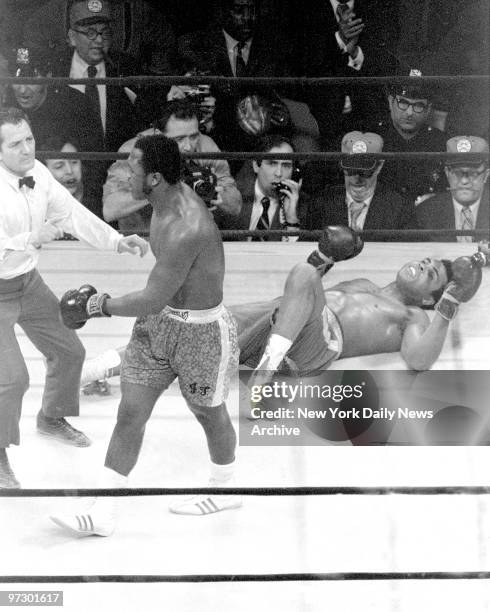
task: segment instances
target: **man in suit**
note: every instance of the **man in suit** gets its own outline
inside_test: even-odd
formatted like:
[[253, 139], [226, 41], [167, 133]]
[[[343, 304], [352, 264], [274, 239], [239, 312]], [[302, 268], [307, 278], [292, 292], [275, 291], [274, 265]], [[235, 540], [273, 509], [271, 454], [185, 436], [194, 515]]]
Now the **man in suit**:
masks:
[[[221, 0], [217, 17], [214, 24], [208, 29], [183, 35], [178, 42], [178, 51], [180, 67], [183, 72], [195, 71], [201, 73], [231, 77], [256, 77], [287, 76], [287, 54], [290, 47], [277, 32], [266, 31], [259, 19], [257, 0]], [[212, 88], [212, 92], [216, 99], [216, 110], [214, 114], [215, 131], [211, 135], [223, 150], [255, 150], [255, 136], [260, 135], [268, 130], [271, 116], [273, 124], [270, 131], [280, 131], [287, 136], [288, 115], [273, 88], [255, 85], [233, 90], [227, 83]], [[265, 111], [266, 118], [250, 124], [246, 119], [239, 124], [237, 117], [237, 109], [239, 102], [243, 99], [247, 100], [247, 106], [257, 106], [261, 109], [269, 109], [272, 101], [278, 104], [275, 115]], [[253, 111], [254, 119], [261, 118], [261, 113]], [[248, 96], [260, 96], [250, 100]]]
[[[68, 76], [72, 78], [100, 78], [138, 75], [143, 72], [137, 62], [131, 57], [120, 52], [111, 51], [113, 34], [111, 26], [112, 20], [112, 8], [109, 0], [72, 0], [69, 11], [69, 19], [68, 40], [73, 52], [60, 57], [55, 76]], [[129, 136], [138, 132], [142, 126], [135, 107], [136, 93], [128, 88], [111, 85], [97, 85], [71, 85], [87, 96], [98, 119], [93, 131], [101, 134], [107, 151], [116, 151]]]
[[[271, 230], [276, 229], [296, 230], [300, 227], [298, 213], [299, 206], [305, 206], [304, 202], [300, 202], [300, 193], [302, 182], [297, 176], [297, 171], [292, 160], [284, 159], [265, 159], [261, 160], [253, 160], [252, 164], [255, 180], [247, 175], [243, 180], [237, 179], [237, 185], [242, 194], [243, 200], [241, 211], [239, 217], [229, 229]], [[259, 143], [257, 151], [265, 153], [294, 153], [294, 148], [290, 140], [282, 135], [273, 134], [262, 137]]]
[[360, 153], [380, 153], [383, 149], [383, 140], [378, 134], [372, 133], [351, 132], [342, 137], [342, 153], [347, 153], [352, 156], [341, 160], [341, 166], [344, 176], [344, 186], [327, 186], [323, 194], [312, 201], [302, 216], [303, 228], [310, 230], [317, 230], [329, 225], [348, 225], [356, 231], [371, 229], [412, 229], [416, 228], [413, 204], [394, 191], [378, 182], [378, 177], [385, 161], [368, 159], [359, 156]]
[[325, 150], [334, 150], [338, 148], [343, 134], [351, 130], [363, 127], [383, 103], [383, 88], [379, 85], [355, 85], [355, 78], [367, 76], [385, 76], [397, 73], [398, 62], [394, 53], [399, 29], [397, 4], [379, 0], [307, 0], [298, 15], [298, 29], [302, 34], [301, 47], [303, 51], [303, 73], [308, 77], [353, 77], [352, 85], [312, 85], [308, 91], [308, 103], [319, 127], [322, 143]]
[[[489, 169], [488, 159], [482, 158], [464, 159], [464, 153], [489, 153], [489, 144], [485, 139], [474, 136], [456, 136], [447, 141], [447, 152], [461, 154], [456, 158], [448, 158], [445, 167], [445, 172], [449, 185], [448, 190], [444, 193], [439, 193], [424, 201], [416, 207], [416, 214], [418, 226], [422, 229], [439, 229], [464, 230], [489, 229], [490, 212], [488, 183]], [[454, 237], [434, 236], [435, 241], [455, 241]], [[473, 236], [458, 236], [457, 241], [473, 241]]]

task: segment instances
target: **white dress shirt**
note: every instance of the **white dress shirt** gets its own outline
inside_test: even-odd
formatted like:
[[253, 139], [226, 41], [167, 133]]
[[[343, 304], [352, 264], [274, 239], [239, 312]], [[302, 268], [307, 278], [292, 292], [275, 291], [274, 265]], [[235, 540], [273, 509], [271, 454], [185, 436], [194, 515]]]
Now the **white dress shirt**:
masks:
[[32, 232], [39, 231], [47, 221], [98, 249], [116, 251], [122, 235], [97, 217], [80, 203], [55, 179], [44, 165], [36, 160], [34, 168], [27, 174], [35, 179], [35, 187], [31, 189], [25, 186], [19, 189], [19, 177], [0, 166], [0, 200], [2, 204], [0, 208], [0, 279], [11, 279], [28, 272], [37, 267], [40, 249], [36, 249], [30, 241]]
[[[70, 73], [70, 78], [88, 78], [88, 69], [89, 65], [82, 59], [75, 49], [72, 59]], [[97, 88], [99, 95], [101, 118], [102, 125], [105, 133], [106, 129], [106, 118], [107, 102], [106, 85], [97, 85]], [[95, 66], [97, 73], [94, 78], [106, 78], [105, 62], [101, 62]], [[85, 93], [85, 85], [81, 84], [74, 84], [70, 86], [77, 89], [83, 93]]]
[[[462, 229], [462, 211], [464, 207], [456, 201], [453, 196], [452, 198], [455, 218], [455, 229], [459, 230]], [[469, 210], [470, 209], [473, 216], [474, 228], [476, 228], [476, 224], [481, 198], [481, 196], [475, 203], [469, 206]], [[457, 242], [466, 242], [473, 241], [472, 236], [457, 236]]]
[[[371, 202], [374, 194], [364, 200], [364, 207], [362, 211], [359, 215], [356, 222], [359, 229], [363, 229], [364, 225]], [[351, 205], [354, 201], [350, 194], [346, 191], [346, 202], [348, 209], [348, 223], [350, 227], [352, 227], [351, 222], [352, 224], [351, 211]]]
[[[236, 67], [237, 49], [237, 45], [239, 41], [232, 38], [224, 29], [223, 31], [227, 48], [228, 56], [232, 70], [234, 76], [236, 76]], [[252, 37], [244, 43], [242, 50], [242, 57], [246, 65], [248, 62], [252, 41]]]
[[[354, 60], [349, 54], [348, 62], [348, 66], [358, 71], [361, 70], [364, 60], [364, 55], [362, 49], [358, 44], [358, 54]], [[339, 30], [335, 34], [336, 41], [340, 49], [345, 53], [347, 52], [347, 48], [345, 44], [340, 35]], [[340, 3], [336, 0], [329, 0], [332, 7], [336, 21], [339, 22], [339, 18], [337, 14], [337, 9]], [[354, 6], [354, 0], [349, 0], [346, 4], [347, 7], [352, 10]]]

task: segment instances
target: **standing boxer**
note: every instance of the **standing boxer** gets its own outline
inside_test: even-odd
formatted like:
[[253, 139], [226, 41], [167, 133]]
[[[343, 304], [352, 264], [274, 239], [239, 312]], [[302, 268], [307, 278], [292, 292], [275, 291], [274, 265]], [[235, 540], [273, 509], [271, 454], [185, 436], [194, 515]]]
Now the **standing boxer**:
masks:
[[[224, 251], [219, 231], [204, 203], [191, 188], [180, 181], [181, 159], [177, 143], [161, 134], [139, 138], [130, 157], [132, 195], [136, 199], [147, 197], [153, 208], [150, 232], [150, 245], [157, 260], [144, 289], [115, 298], [87, 290], [87, 286], [65, 293], [61, 306], [65, 326], [76, 328], [92, 316], [138, 316], [122, 365], [121, 380], [122, 397], [116, 424], [107, 452], [101, 486], [123, 487], [139, 456], [146, 424], [161, 393], [177, 378], [183, 395], [191, 411], [204, 429], [211, 459], [211, 486], [230, 484], [233, 475], [236, 435], [224, 402], [227, 394], [230, 375], [239, 365], [235, 322], [223, 305]], [[115, 525], [114, 500], [100, 497], [88, 513], [76, 516], [53, 516], [53, 521], [79, 535], [111, 535]], [[202, 495], [173, 504], [169, 510], [180, 514], [203, 515], [241, 506], [241, 497]]]

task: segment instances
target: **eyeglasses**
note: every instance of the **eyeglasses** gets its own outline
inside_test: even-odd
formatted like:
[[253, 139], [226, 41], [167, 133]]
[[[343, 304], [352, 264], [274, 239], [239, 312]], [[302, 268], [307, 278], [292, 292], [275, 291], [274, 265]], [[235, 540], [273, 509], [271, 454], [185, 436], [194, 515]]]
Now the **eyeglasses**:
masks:
[[472, 181], [476, 181], [479, 178], [485, 173], [487, 169], [485, 168], [482, 170], [469, 170], [461, 168], [457, 168], [449, 167], [448, 169], [450, 173], [454, 175], [459, 181], [465, 177]]
[[428, 104], [420, 101], [414, 102], [413, 103], [406, 99], [396, 96], [395, 98], [397, 105], [400, 110], [405, 111], [411, 106], [415, 113], [422, 113], [426, 111], [428, 107]]
[[95, 40], [99, 35], [103, 40], [107, 40], [112, 37], [113, 33], [112, 29], [108, 28], [105, 28], [101, 30], [96, 29], [91, 27], [86, 30], [72, 28], [72, 30], [78, 33], [82, 34], [86, 37], [91, 41]]

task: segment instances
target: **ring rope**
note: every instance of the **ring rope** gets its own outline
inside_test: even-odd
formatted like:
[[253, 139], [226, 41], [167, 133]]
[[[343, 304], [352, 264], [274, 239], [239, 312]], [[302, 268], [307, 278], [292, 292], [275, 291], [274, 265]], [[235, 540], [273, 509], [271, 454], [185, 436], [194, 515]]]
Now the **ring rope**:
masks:
[[124, 574], [110, 575], [56, 575], [48, 576], [44, 575], [30, 576], [23, 575], [15, 576], [0, 576], [0, 583], [130, 583], [200, 583], [223, 582], [287, 582], [310, 581], [325, 581], [420, 580], [490, 580], [490, 571], [463, 571], [459, 572], [439, 571], [412, 571], [410, 572], [342, 572], [320, 573], [285, 573], [263, 574], [195, 574], [173, 575], [128, 575]]
[[[217, 152], [206, 152], [184, 153], [180, 155], [185, 159], [216, 159], [235, 160], [250, 159], [254, 160], [261, 159], [309, 160], [314, 161], [349, 159], [352, 155], [336, 151], [276, 153], [254, 152], [230, 152], [221, 151]], [[384, 152], [380, 153], [362, 153], [356, 154], [356, 158], [370, 160], [444, 160], [448, 159], [455, 161], [461, 158], [466, 162], [484, 159], [488, 161], [490, 157], [490, 152], [474, 153], [418, 152]], [[110, 160], [114, 159], [123, 160], [128, 158], [130, 152], [84, 152], [80, 151], [74, 152], [46, 151], [38, 150], [35, 156], [40, 159], [65, 159], [100, 160]]]
[[76, 488], [54, 489], [50, 488], [14, 489], [0, 489], [0, 497], [111, 497], [173, 495], [197, 495], [201, 494], [216, 495], [273, 496], [305, 496], [320, 495], [324, 496], [341, 495], [367, 495], [371, 496], [392, 495], [484, 495], [490, 495], [490, 486], [473, 485], [469, 486], [457, 485], [455, 486], [384, 486], [362, 487], [336, 486], [305, 486], [283, 487], [228, 487], [224, 488], [216, 487], [149, 487], [127, 488]]
[[131, 76], [96, 78], [44, 77], [0, 77], [0, 83], [13, 84], [24, 84], [31, 83], [53, 85], [86, 84], [108, 84], [122, 87], [134, 85], [144, 86], [149, 84], [172, 85], [198, 85], [204, 83], [214, 85], [224, 84], [239, 89], [241, 85], [246, 86], [252, 85], [271, 86], [290, 86], [295, 87], [331, 85], [346, 85], [359, 84], [364, 85], [385, 84], [389, 85], [413, 83], [418, 85], [423, 84], [453, 84], [457, 83], [464, 84], [490, 82], [490, 75], [486, 74], [479, 75], [417, 76], [387, 76], [372, 77], [365, 76], [343, 77], [231, 77], [206, 75], [190, 76], [175, 76], [171, 75], [159, 76]]

